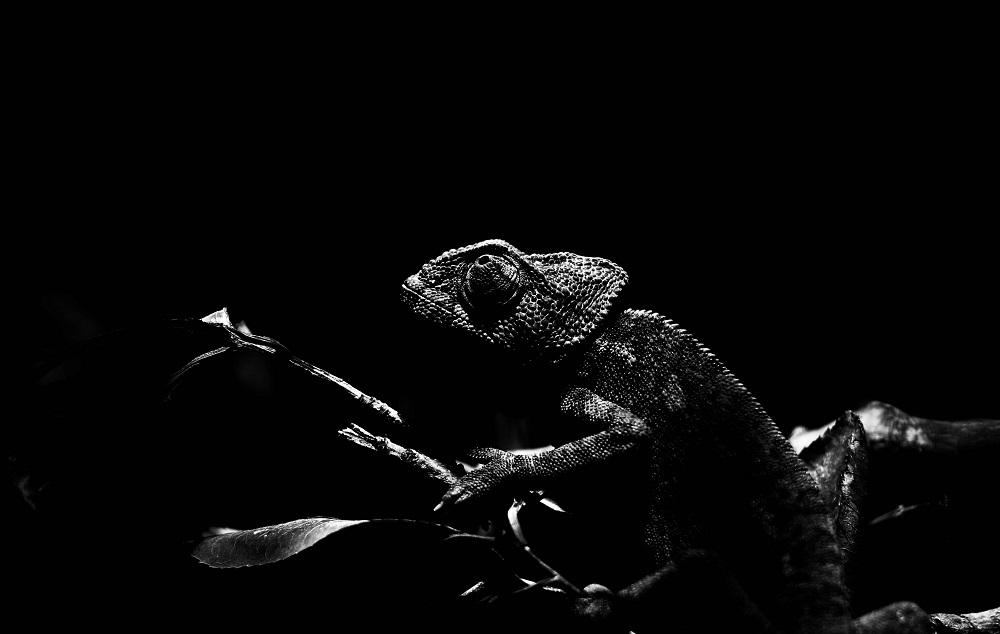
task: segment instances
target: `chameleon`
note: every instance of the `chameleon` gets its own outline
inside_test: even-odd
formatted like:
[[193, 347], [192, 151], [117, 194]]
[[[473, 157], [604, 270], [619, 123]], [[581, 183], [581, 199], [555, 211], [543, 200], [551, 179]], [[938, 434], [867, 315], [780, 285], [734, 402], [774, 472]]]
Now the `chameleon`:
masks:
[[631, 580], [669, 569], [693, 551], [717, 554], [767, 620], [769, 632], [930, 631], [922, 609], [905, 601], [853, 620], [833, 519], [813, 476], [758, 401], [706, 346], [671, 320], [655, 312], [624, 307], [619, 299], [629, 280], [624, 269], [610, 260], [568, 253], [526, 254], [504, 240], [492, 239], [444, 252], [403, 281], [401, 301], [444, 341], [459, 342], [457, 358], [448, 360], [495, 399], [523, 403], [544, 420], [579, 433], [546, 452], [524, 455], [481, 449], [477, 454], [490, 457], [482, 467], [461, 477], [444, 495], [438, 509], [446, 514], [511, 502], [517, 491], [585, 488], [584, 483], [604, 484], [603, 491], [620, 502], [621, 544], [628, 544], [619, 561], [628, 576], [614, 583], [621, 589]]

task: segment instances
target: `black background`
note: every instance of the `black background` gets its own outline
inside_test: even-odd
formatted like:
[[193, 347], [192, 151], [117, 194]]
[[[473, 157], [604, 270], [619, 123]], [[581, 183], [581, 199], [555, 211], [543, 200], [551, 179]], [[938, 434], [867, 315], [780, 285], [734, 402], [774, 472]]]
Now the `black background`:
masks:
[[391, 403], [404, 395], [407, 377], [421, 360], [400, 358], [397, 288], [404, 277], [444, 250], [499, 236], [527, 252], [568, 251], [611, 258], [630, 272], [634, 306], [659, 311], [695, 333], [745, 382], [783, 428], [826, 421], [870, 398], [883, 399], [915, 414], [944, 418], [1000, 415], [995, 396], [995, 177], [989, 169], [996, 131], [980, 68], [981, 40], [972, 32], [867, 29], [787, 31], [779, 38], [697, 23], [686, 37], [594, 39], [566, 32], [559, 38], [474, 45], [474, 33], [454, 33], [450, 44], [403, 31], [395, 20], [379, 33], [360, 25], [355, 37], [259, 37], [260, 31], [142, 31], [59, 41], [57, 27], [26, 49], [19, 106], [9, 241], [17, 310], [11, 310], [30, 365], [44, 352], [106, 330], [155, 318], [203, 315], [225, 306], [255, 332], [276, 338], [304, 357]]
[[[995, 363], [1000, 346], [995, 317], [995, 176], [987, 171], [994, 132], [977, 72], [964, 62], [977, 56], [973, 40], [943, 59], [933, 46], [923, 55], [888, 48], [848, 59], [837, 46], [804, 57], [760, 44], [752, 56], [695, 46], [653, 56], [640, 42], [614, 56], [545, 55], [545, 63], [510, 63], [501, 52], [472, 61], [448, 49], [414, 57], [401, 50], [324, 51], [330, 64], [307, 63], [321, 46], [305, 40], [282, 54], [214, 51], [179, 59], [180, 42], [133, 60], [119, 48], [81, 57], [62, 53], [30, 76], [19, 100], [25, 111], [14, 177], [19, 195], [8, 215], [19, 220], [7, 232], [15, 297], [11, 312], [18, 370], [26, 370], [55, 350], [106, 331], [161, 318], [200, 317], [223, 307], [257, 333], [275, 338], [298, 355], [407, 413], [422, 359], [406, 356], [408, 331], [398, 300], [399, 284], [442, 250], [500, 237], [527, 252], [568, 251], [611, 258], [630, 272], [631, 303], [674, 319], [714, 351], [757, 397], [783, 430], [827, 423], [843, 411], [879, 398], [912, 414], [942, 419], [999, 417]], [[23, 513], [12, 490], [8, 507]]]

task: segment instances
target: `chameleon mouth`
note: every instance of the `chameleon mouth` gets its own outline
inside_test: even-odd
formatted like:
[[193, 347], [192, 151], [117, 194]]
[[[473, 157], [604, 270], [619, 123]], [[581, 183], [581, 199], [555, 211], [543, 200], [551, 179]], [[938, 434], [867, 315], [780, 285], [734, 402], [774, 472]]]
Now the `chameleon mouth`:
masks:
[[401, 288], [401, 299], [407, 307], [429, 319], [427, 313], [434, 312], [447, 317], [449, 322], [457, 317], [455, 313], [426, 295], [433, 290], [420, 279], [419, 274], [415, 274], [406, 279]]

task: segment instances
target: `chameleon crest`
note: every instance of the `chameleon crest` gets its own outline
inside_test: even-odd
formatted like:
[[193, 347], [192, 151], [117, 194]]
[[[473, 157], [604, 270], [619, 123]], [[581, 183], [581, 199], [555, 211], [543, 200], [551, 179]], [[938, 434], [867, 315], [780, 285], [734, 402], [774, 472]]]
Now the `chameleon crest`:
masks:
[[402, 299], [412, 310], [431, 321], [464, 330], [530, 358], [559, 359], [570, 349], [586, 339], [607, 316], [612, 303], [627, 282], [628, 276], [622, 268], [609, 260], [563, 252], [548, 254], [525, 254], [503, 240], [490, 240], [448, 251], [423, 266], [420, 271], [406, 280], [402, 289]]

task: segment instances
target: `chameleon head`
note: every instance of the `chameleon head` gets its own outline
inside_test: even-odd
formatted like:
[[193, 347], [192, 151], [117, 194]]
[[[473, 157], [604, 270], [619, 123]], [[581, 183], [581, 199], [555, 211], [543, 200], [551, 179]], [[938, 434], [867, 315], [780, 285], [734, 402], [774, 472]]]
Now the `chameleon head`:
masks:
[[624, 270], [609, 260], [563, 252], [550, 254], [525, 254], [503, 240], [489, 240], [444, 253], [423, 266], [418, 273], [409, 277], [403, 284], [401, 298], [414, 312], [434, 322], [467, 331], [483, 339], [532, 358], [557, 359], [586, 339], [608, 315], [613, 301], [629, 279]]

